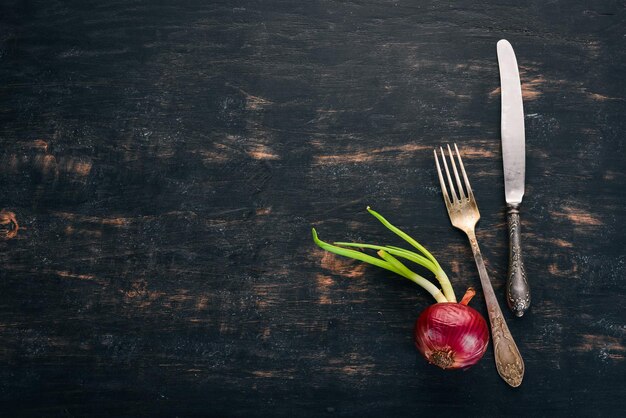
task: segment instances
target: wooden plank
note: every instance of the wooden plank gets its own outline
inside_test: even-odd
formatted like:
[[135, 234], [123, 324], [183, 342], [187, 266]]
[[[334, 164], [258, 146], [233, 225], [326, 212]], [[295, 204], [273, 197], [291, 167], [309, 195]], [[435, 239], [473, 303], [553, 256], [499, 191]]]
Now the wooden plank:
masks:
[[[625, 373], [626, 325], [623, 310], [625, 259], [624, 145], [626, 89], [622, 79], [626, 58], [623, 46], [624, 4], [617, 2], [498, 3], [481, 1], [237, 2], [188, 0], [180, 2], [4, 2], [0, 7], [0, 327], [0, 410], [8, 416], [618, 416], [626, 414], [622, 391]], [[522, 388], [511, 390], [496, 375], [491, 348], [479, 364], [465, 372], [443, 372], [423, 361], [412, 344], [412, 326], [420, 311], [433, 302], [423, 290], [388, 273], [324, 253], [311, 241], [310, 228], [315, 226], [323, 239], [401, 243], [364, 211], [370, 205], [416, 237], [436, 255], [451, 277], [458, 295], [479, 281], [465, 238], [449, 224], [437, 184], [431, 149], [450, 141], [461, 147], [482, 214], [478, 234], [500, 303], [508, 261], [499, 129], [499, 82], [495, 45], [501, 37], [513, 42], [521, 67], [527, 130], [527, 189], [522, 211], [525, 261], [533, 292], [533, 308], [522, 320], [506, 314], [528, 368]], [[480, 293], [472, 305], [485, 313]]]

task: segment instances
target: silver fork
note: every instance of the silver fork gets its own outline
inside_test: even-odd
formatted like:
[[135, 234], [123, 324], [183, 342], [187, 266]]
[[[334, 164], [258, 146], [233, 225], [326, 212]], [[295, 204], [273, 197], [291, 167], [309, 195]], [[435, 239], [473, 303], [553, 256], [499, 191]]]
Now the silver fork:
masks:
[[458, 148], [455, 143], [456, 155], [464, 181], [465, 189], [463, 188], [453, 153], [449, 145], [447, 147], [452, 168], [456, 182], [456, 189], [449, 170], [444, 149], [440, 147], [441, 156], [450, 192], [446, 186], [440, 165], [437, 150], [434, 150], [436, 165], [445, 203], [452, 225], [461, 230], [468, 236], [478, 270], [490, 321], [495, 360], [498, 373], [509, 385], [516, 387], [521, 384], [524, 373], [524, 362], [504, 319], [491, 284], [477, 241], [475, 233], [475, 226], [480, 218], [480, 214]]

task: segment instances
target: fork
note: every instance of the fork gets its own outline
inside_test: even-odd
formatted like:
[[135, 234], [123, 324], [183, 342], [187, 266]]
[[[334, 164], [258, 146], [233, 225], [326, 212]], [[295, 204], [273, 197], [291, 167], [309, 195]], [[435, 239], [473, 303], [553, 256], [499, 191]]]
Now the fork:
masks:
[[475, 234], [475, 226], [480, 218], [480, 214], [457, 146], [454, 144], [456, 155], [464, 181], [465, 191], [463, 188], [453, 153], [449, 145], [447, 145], [448, 153], [457, 187], [456, 189], [449, 170], [444, 149], [440, 146], [440, 151], [450, 192], [446, 186], [439, 161], [437, 150], [434, 150], [435, 160], [444, 200], [452, 225], [461, 230], [468, 236], [478, 270], [488, 312], [491, 329], [496, 367], [499, 374], [510, 386], [517, 387], [521, 384], [525, 370], [523, 360], [506, 323], [492, 287]]

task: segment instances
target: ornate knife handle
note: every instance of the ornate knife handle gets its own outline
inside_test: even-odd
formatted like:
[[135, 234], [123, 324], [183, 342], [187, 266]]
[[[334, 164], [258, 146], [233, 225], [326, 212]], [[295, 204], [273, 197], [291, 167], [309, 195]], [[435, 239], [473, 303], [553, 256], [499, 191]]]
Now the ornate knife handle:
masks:
[[506, 297], [507, 303], [512, 312], [518, 317], [522, 317], [530, 305], [530, 290], [526, 276], [523, 260], [521, 246], [521, 228], [518, 205], [508, 205], [508, 212], [509, 250], [509, 264], [507, 281], [506, 286]]
[[494, 350], [494, 356], [498, 373], [510, 386], [517, 387], [521, 385], [523, 379], [525, 368], [523, 360], [518, 348], [503, 317], [502, 312], [498, 303], [492, 286], [474, 233], [470, 232], [468, 235], [471, 245], [478, 270], [487, 309], [491, 329], [492, 339]]

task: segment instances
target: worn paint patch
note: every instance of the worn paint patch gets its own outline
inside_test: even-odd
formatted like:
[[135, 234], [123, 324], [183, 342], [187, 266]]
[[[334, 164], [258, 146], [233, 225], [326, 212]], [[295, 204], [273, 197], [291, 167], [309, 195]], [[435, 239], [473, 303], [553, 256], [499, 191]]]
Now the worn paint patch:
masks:
[[[537, 76], [528, 80], [524, 77], [524, 73], [525, 72], [521, 71], [520, 76], [522, 87], [522, 97], [524, 101], [530, 101], [535, 100], [541, 96], [543, 92], [541, 87], [546, 83], [546, 79], [542, 76]], [[488, 94], [492, 98], [501, 96], [501, 87], [497, 87]]]
[[336, 274], [351, 278], [358, 278], [364, 276], [366, 265], [363, 263], [345, 258], [341, 258], [329, 252], [321, 250], [316, 250], [315, 253], [321, 256], [321, 263], [322, 267]]
[[561, 217], [564, 217], [570, 221], [574, 224], [578, 226], [588, 226], [586, 227], [600, 226], [604, 224], [599, 218], [591, 213], [580, 208], [576, 208], [571, 206], [564, 206], [562, 212], [554, 212], [554, 215]]
[[560, 263], [554, 262], [548, 265], [548, 272], [552, 275], [560, 277], [566, 277], [568, 278], [575, 277], [578, 271], [578, 266], [575, 262], [571, 262], [564, 266]]
[[624, 360], [626, 353], [626, 349], [620, 339], [615, 337], [604, 335], [585, 334], [581, 336], [582, 340], [575, 348], [576, 351], [583, 352], [597, 352], [600, 359], [605, 362], [611, 360]]
[[206, 310], [208, 306], [209, 302], [209, 297], [206, 295], [202, 295], [197, 298], [197, 300], [195, 306], [196, 310]]
[[68, 173], [83, 177], [85, 177], [89, 175], [92, 169], [92, 162], [88, 160], [84, 159], [72, 158], [61, 158], [58, 165], [59, 171]]
[[130, 303], [139, 308], [146, 308], [152, 305], [155, 301], [159, 300], [166, 295], [165, 292], [157, 291], [149, 289], [147, 281], [143, 279], [132, 282], [129, 289], [121, 289], [120, 291], [124, 297], [126, 303]]
[[55, 156], [48, 154], [41, 154], [34, 157], [33, 161], [33, 165], [41, 172], [44, 177], [48, 177], [52, 175], [58, 175], [58, 165]]
[[270, 338], [271, 334], [271, 329], [269, 326], [264, 328], [260, 335], [260, 337], [263, 341], [267, 341]]
[[527, 81], [522, 83], [522, 94], [523, 100], [529, 101], [534, 100], [541, 96], [542, 92], [541, 87], [546, 81], [543, 76], [539, 76]]
[[280, 159], [279, 155], [272, 151], [271, 148], [266, 145], [262, 144], [255, 144], [246, 152], [249, 156], [257, 160], [276, 160]]
[[269, 207], [256, 208], [255, 213], [257, 216], [263, 216], [270, 215], [272, 212], [272, 207], [271, 206]]
[[318, 303], [323, 305], [332, 304], [331, 292], [331, 288], [334, 284], [334, 280], [329, 276], [322, 274], [316, 274], [316, 284], [317, 289], [320, 294], [318, 301]]
[[48, 142], [42, 139], [37, 139], [26, 145], [32, 147], [30, 148], [39, 149], [46, 153], [48, 152], [48, 146], [49, 146]]
[[553, 240], [553, 243], [558, 246], [562, 248], [573, 248], [574, 244], [570, 242], [562, 239], [558, 239], [558, 238]]
[[216, 150], [199, 150], [195, 152], [201, 156], [204, 162], [209, 163], [219, 162], [222, 163], [228, 161], [230, 158], [230, 153], [226, 150], [220, 144], [216, 144]]
[[16, 144], [13, 149], [17, 152], [3, 154], [0, 166], [0, 172], [13, 173], [17, 173], [26, 170], [34, 170], [38, 172], [45, 178], [58, 178], [62, 175], [74, 177], [85, 177], [89, 175], [92, 169], [93, 164], [90, 158], [86, 156], [67, 156], [59, 155], [51, 151], [50, 143], [42, 138], [37, 140]]

